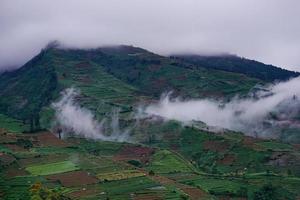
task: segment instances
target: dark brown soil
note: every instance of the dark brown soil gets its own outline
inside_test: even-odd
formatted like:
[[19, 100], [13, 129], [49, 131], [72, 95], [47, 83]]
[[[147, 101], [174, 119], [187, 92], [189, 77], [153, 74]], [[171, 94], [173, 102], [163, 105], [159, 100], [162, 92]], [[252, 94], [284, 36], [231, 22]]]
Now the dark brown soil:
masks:
[[234, 155], [230, 154], [226, 154], [223, 159], [218, 161], [219, 164], [228, 165], [229, 165], [233, 164], [236, 159], [236, 157]]
[[94, 184], [98, 182], [98, 179], [84, 171], [73, 171], [75, 172], [70, 172], [59, 174], [47, 176], [46, 178], [53, 181], [59, 181], [63, 186], [68, 187], [80, 186], [85, 185]]
[[139, 160], [143, 163], [145, 163], [149, 162], [150, 157], [154, 152], [155, 151], [153, 148], [145, 147], [128, 146], [124, 146], [115, 157], [116, 160]]
[[3, 153], [0, 153], [0, 166], [8, 166], [14, 162], [16, 161], [15, 157], [14, 157], [11, 155]]

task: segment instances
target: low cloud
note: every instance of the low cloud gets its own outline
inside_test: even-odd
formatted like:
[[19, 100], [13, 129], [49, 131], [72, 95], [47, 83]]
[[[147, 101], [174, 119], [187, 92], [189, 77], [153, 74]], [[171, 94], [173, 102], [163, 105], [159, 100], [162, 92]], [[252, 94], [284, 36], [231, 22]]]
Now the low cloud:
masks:
[[[52, 104], [52, 106], [56, 112], [55, 126], [60, 128], [63, 132], [63, 134], [72, 134], [87, 138], [94, 139], [98, 139], [108, 141], [120, 141], [118, 142], [130, 141], [129, 136], [129, 130], [121, 130], [119, 126], [119, 119], [118, 110], [113, 111], [112, 115], [110, 120], [105, 118], [100, 121], [96, 120], [94, 114], [89, 110], [80, 106], [78, 103], [76, 103], [74, 98], [79, 95], [79, 91], [73, 88], [69, 88], [62, 92], [62, 96], [60, 100]], [[107, 126], [110, 121], [110, 128], [107, 128]]]
[[300, 78], [295, 78], [285, 82], [278, 83], [265, 88], [260, 88], [260, 90], [251, 94], [251, 97], [245, 98], [235, 98], [226, 103], [208, 99], [198, 99], [183, 101], [178, 99], [170, 99], [169, 95], [164, 96], [158, 103], [147, 106], [144, 110], [145, 114], [161, 116], [166, 119], [174, 119], [186, 123], [190, 123], [193, 121], [201, 121], [210, 126], [220, 127], [237, 131], [241, 131], [249, 135], [261, 137], [277, 137], [281, 128], [286, 126], [291, 127], [300, 128], [300, 122], [299, 118], [300, 114]]

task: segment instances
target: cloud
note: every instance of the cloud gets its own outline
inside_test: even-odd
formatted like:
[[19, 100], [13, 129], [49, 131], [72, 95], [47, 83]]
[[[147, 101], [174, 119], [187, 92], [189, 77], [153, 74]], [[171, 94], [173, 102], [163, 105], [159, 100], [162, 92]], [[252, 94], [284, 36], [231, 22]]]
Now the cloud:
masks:
[[118, 0], [46, 0], [42, 1], [36, 0], [0, 0], [0, 69], [10, 69], [18, 67], [35, 55], [51, 40], [58, 40], [68, 46], [84, 48], [110, 44], [128, 44], [142, 47], [161, 54], [166, 54], [182, 52], [205, 53], [214, 53], [225, 52], [232, 53], [295, 70], [300, 70], [300, 59], [298, 55], [300, 51], [300, 33], [299, 14], [300, 1], [296, 0], [226, 0], [153, 0], [149, 1], [143, 0], [128, 0], [124, 1]]
[[182, 101], [178, 99], [170, 100], [169, 95], [162, 98], [159, 103], [147, 106], [143, 111], [149, 115], [155, 115], [163, 117], [167, 119], [174, 119], [182, 122], [189, 123], [194, 120], [203, 122], [211, 126], [221, 127], [237, 131], [241, 131], [249, 135], [263, 137], [277, 137], [284, 125], [288, 125], [288, 128], [300, 128], [300, 123], [298, 118], [300, 115], [300, 78], [294, 78], [289, 81], [276, 84], [258, 91], [248, 98], [236, 98], [227, 103], [217, 101], [208, 99], [200, 99]]
[[74, 98], [79, 95], [79, 91], [73, 88], [69, 88], [62, 92], [62, 96], [60, 100], [52, 104], [52, 106], [56, 112], [56, 117], [55, 126], [62, 129], [64, 134], [73, 134], [92, 139], [98, 139], [108, 141], [117, 141], [121, 142], [126, 141], [130, 141], [129, 136], [129, 131], [127, 130], [124, 131], [120, 130], [119, 123], [118, 110], [115, 110], [112, 114], [110, 127], [111, 131], [106, 127], [108, 120], [104, 118], [100, 122], [96, 120], [94, 114], [89, 110], [82, 107], [77, 103], [75, 102]]

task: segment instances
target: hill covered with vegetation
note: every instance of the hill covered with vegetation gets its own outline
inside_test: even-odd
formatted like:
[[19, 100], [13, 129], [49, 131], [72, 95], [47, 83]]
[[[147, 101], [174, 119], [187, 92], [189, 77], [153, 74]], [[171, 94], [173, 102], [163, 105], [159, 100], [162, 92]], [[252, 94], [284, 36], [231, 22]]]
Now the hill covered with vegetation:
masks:
[[100, 101], [105, 103], [105, 105], [117, 105], [123, 109], [127, 109], [140, 98], [146, 97], [151, 98], [158, 99], [163, 92], [173, 91], [175, 96], [180, 96], [184, 98], [199, 98], [210, 97], [221, 98], [233, 96], [237, 94], [245, 94], [253, 87], [257, 84], [264, 82], [262, 81], [239, 74], [217, 70], [209, 70], [165, 57], [160, 56], [142, 49], [128, 46], [118, 46], [87, 50], [62, 49], [53, 47], [45, 49], [38, 55], [18, 70], [11, 72], [7, 72], [0, 75], [0, 112], [8, 116], [22, 120], [33, 127], [39, 128], [39, 123], [40, 113], [43, 107], [48, 106], [50, 102], [57, 98], [62, 90], [72, 86], [80, 89], [82, 93], [82, 103], [92, 108], [98, 105]]
[[[162, 93], [172, 91], [174, 96], [179, 96], [184, 99], [197, 98], [210, 98], [227, 100], [237, 95], [244, 96], [256, 86], [268, 83], [271, 79], [248, 76], [247, 73], [231, 72], [221, 69], [213, 69], [180, 59], [161, 56], [140, 48], [128, 46], [119, 46], [85, 50], [48, 47], [18, 70], [0, 74], [0, 199], [111, 199], [275, 199], [297, 199], [300, 195], [300, 156], [299, 144], [282, 143], [276, 140], [255, 138], [246, 136], [242, 133], [226, 130], [212, 131], [201, 123], [183, 124], [177, 121], [163, 119], [157, 116], [138, 118], [137, 111], [140, 105], [158, 101]], [[68, 130], [68, 134], [61, 135], [52, 125], [56, 114], [52, 104], [61, 100], [61, 92], [73, 87], [79, 91], [73, 98], [74, 103], [68, 111], [84, 109], [74, 114], [85, 114], [94, 120], [111, 122], [105, 129], [127, 130], [128, 136], [123, 142], [99, 140], [72, 133], [75, 129]], [[81, 127], [90, 121], [78, 119], [77, 122]], [[117, 121], [112, 117], [114, 112], [118, 113]]]
[[244, 58], [233, 55], [220, 55], [212, 56], [190, 55], [177, 55], [171, 56], [172, 58], [182, 60], [200, 67], [203, 67], [207, 69], [212, 69], [221, 70], [243, 74], [247, 76], [259, 79], [265, 81], [273, 81], [277, 80], [278, 81], [287, 80], [292, 77], [296, 77], [300, 75], [300, 73], [286, 70], [272, 65], [268, 65], [257, 61]]

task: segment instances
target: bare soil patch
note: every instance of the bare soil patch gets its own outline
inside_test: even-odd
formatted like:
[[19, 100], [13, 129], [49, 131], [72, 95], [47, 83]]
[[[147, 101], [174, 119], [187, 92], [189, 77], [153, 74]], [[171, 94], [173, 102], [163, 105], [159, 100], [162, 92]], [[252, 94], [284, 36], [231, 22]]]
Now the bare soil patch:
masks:
[[65, 147], [69, 146], [66, 142], [56, 137], [53, 133], [49, 132], [39, 132], [41, 133], [27, 135], [33, 143], [37, 142], [37, 146], [48, 147], [54, 146], [61, 147]]
[[16, 161], [15, 157], [14, 157], [11, 155], [3, 153], [0, 153], [0, 166], [7, 166], [11, 164]]
[[12, 143], [17, 141], [17, 139], [16, 135], [10, 134], [5, 132], [1, 132], [0, 135], [0, 143], [3, 144], [8, 143]]
[[72, 171], [74, 172], [70, 172], [59, 174], [47, 176], [46, 178], [53, 181], [59, 181], [63, 186], [68, 187], [81, 186], [85, 185], [94, 184], [98, 182], [98, 179], [87, 172], [83, 171]]
[[102, 193], [98, 190], [100, 189], [94, 188], [81, 188], [81, 190], [75, 191], [68, 194], [66, 195], [72, 199], [80, 199], [81, 197], [85, 197], [92, 196]]
[[155, 151], [153, 148], [146, 147], [128, 146], [124, 146], [115, 157], [116, 160], [139, 160], [143, 163], [148, 163], [151, 156]]
[[234, 155], [230, 154], [226, 154], [223, 159], [218, 161], [219, 164], [228, 165], [229, 165], [233, 164], [236, 159], [236, 157]]
[[27, 173], [24, 169], [20, 168], [12, 168], [8, 169], [5, 173], [5, 176], [9, 178], [15, 177], [18, 176], [23, 176], [28, 175], [28, 171]]
[[31, 165], [38, 164], [49, 163], [49, 161], [53, 162], [57, 162], [64, 161], [67, 157], [68, 159], [68, 155], [60, 154], [51, 154], [47, 155], [40, 155], [33, 157], [29, 158], [25, 158], [18, 160], [19, 165], [23, 167], [26, 167]]
[[13, 151], [18, 152], [20, 152], [29, 151], [23, 147], [19, 146], [15, 144], [5, 144], [4, 146]]

